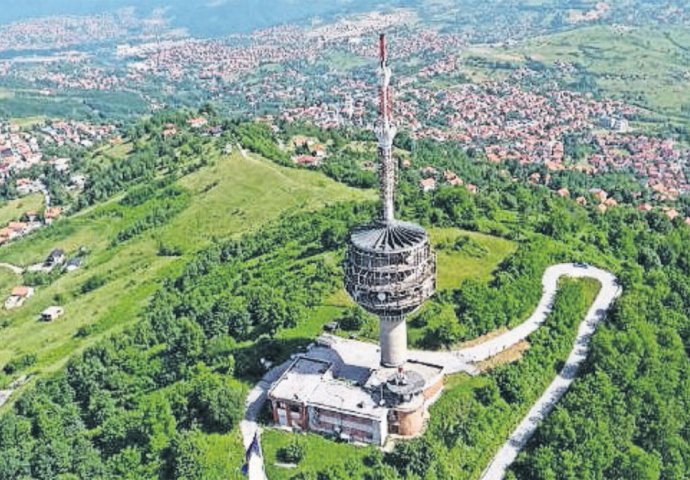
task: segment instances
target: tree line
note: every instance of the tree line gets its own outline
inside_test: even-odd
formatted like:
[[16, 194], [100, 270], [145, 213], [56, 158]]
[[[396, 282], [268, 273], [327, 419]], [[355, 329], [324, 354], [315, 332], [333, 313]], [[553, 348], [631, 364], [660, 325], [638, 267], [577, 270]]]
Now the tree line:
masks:
[[[99, 342], [71, 360], [65, 369], [30, 387], [0, 419], [0, 478], [204, 478], [207, 466], [198, 452], [209, 445], [209, 434], [235, 432], [247, 387], [265, 371], [265, 361], [280, 362], [311, 339], [280, 339], [279, 332], [302, 324], [324, 298], [340, 286], [342, 249], [348, 230], [375, 217], [376, 205], [347, 203], [315, 212], [293, 213], [255, 233], [217, 243], [195, 256], [174, 280], [167, 281], [153, 296], [140, 321], [123, 333]], [[469, 281], [434, 301], [450, 334], [463, 338], [515, 323], [533, 309], [541, 292], [540, 281], [545, 266], [556, 261], [590, 261], [615, 271], [625, 289], [623, 297], [593, 339], [593, 349], [582, 376], [528, 446], [509, 476], [532, 479], [631, 478], [686, 479], [690, 457], [687, 432], [690, 367], [690, 229], [655, 212], [645, 213], [624, 205], [600, 215], [544, 188], [516, 182], [499, 167], [482, 162], [454, 143], [419, 142], [412, 151], [412, 165], [451, 169], [479, 187], [476, 195], [461, 187], [444, 186], [426, 195], [418, 189], [418, 168], [401, 171], [397, 202], [400, 216], [429, 226], [460, 227], [511, 238], [520, 243], [517, 253], [500, 265], [489, 285]], [[531, 339], [532, 347], [521, 362], [497, 369], [470, 388], [450, 389], [435, 409], [427, 436], [401, 444], [389, 455], [374, 454], [367, 464], [351, 469], [336, 462], [324, 471], [300, 473], [295, 478], [337, 479], [359, 474], [364, 478], [455, 478], [478, 473], [502, 439], [495, 432], [505, 432], [553, 377], [571, 344], [575, 319], [581, 319], [587, 304], [586, 286], [564, 287], [556, 305], [559, 321], [549, 324]], [[16, 375], [32, 367], [19, 362], [12, 366]], [[241, 465], [241, 451], [231, 451], [231, 461]]]

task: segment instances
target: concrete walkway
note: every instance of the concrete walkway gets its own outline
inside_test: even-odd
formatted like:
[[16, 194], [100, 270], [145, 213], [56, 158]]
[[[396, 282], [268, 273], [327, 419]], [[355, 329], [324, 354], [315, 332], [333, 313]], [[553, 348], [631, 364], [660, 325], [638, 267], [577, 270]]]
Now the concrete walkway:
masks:
[[[591, 278], [601, 282], [601, 289], [589, 311], [580, 325], [574, 347], [569, 356], [563, 369], [535, 404], [493, 459], [482, 475], [481, 480], [500, 480], [541, 421], [547, 416], [572, 383], [582, 362], [587, 356], [591, 337], [598, 324], [621, 292], [616, 279], [610, 272], [590, 266], [579, 266], [575, 264], [559, 264], [548, 268], [542, 277], [543, 295], [533, 314], [523, 323], [512, 329], [483, 343], [454, 351], [440, 352], [411, 350], [409, 358], [444, 365], [447, 373], [465, 372], [471, 374], [478, 374], [475, 363], [488, 359], [525, 339], [542, 325], [551, 311], [558, 287], [560, 277]], [[260, 434], [257, 419], [271, 384], [290, 366], [290, 360], [270, 370], [250, 392], [247, 399], [245, 418], [240, 424], [245, 450], [249, 447], [256, 433]], [[249, 461], [249, 480], [266, 480], [262, 456], [252, 455]]]
[[574, 347], [566, 361], [565, 366], [530, 410], [492, 460], [479, 480], [499, 480], [503, 478], [507, 469], [513, 462], [536, 430], [540, 422], [547, 417], [575, 379], [580, 366], [585, 359], [589, 351], [591, 338], [598, 324], [605, 316], [607, 311], [622, 292], [615, 277], [608, 272], [592, 267], [582, 268], [570, 264], [551, 267], [544, 276], [545, 295], [549, 294], [560, 276], [582, 277], [593, 278], [601, 282], [601, 289], [585, 318], [579, 327]]
[[[290, 359], [266, 373], [262, 378], [249, 393], [245, 403], [246, 412], [245, 417], [240, 423], [240, 430], [242, 435], [245, 452], [249, 449], [255, 435], [260, 435], [260, 431], [257, 420], [271, 385], [285, 372], [292, 362]], [[248, 470], [247, 475], [250, 480], [266, 480], [262, 456], [251, 455], [248, 462]]]
[[8, 401], [14, 390], [10, 389], [6, 389], [8, 390], [0, 390], [0, 407], [1, 407]]
[[0, 268], [4, 268], [10, 270], [14, 273], [18, 275], [21, 275], [24, 271], [24, 269], [20, 267], [7, 263], [0, 263]]

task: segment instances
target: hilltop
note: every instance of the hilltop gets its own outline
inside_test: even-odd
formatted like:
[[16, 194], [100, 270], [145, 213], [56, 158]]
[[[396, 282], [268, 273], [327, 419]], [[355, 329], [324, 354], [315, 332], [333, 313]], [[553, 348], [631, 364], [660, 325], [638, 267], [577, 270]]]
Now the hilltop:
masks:
[[[283, 139], [260, 124], [228, 124], [220, 137], [187, 130], [188, 115], [175, 124], [176, 134], [164, 139], [163, 130], [172, 130], [170, 119], [159, 119], [131, 134], [132, 151], [103, 164], [99, 182], [86, 186], [71, 215], [0, 250], [6, 260], [36, 262], [58, 243], [69, 253], [87, 245], [83, 269], [48, 279], [2, 331], [13, 334], [5, 383], [28, 374], [38, 381], [21, 386], [2, 411], [0, 432], [13, 432], [11, 458], [0, 472], [6, 479], [29, 471], [38, 479], [68, 472], [91, 477], [129, 473], [136, 477], [239, 478], [243, 456], [238, 425], [247, 389], [267, 370], [305, 347], [334, 319], [341, 325], [337, 335], [376, 338], [376, 321], [356, 311], [345, 298], [340, 280], [344, 238], [349, 229], [376, 214], [370, 191], [350, 188], [291, 163]], [[412, 345], [440, 350], [517, 325], [532, 312], [542, 293], [540, 278], [549, 265], [567, 260], [586, 261], [615, 271], [625, 292], [594, 339], [590, 360], [574, 388], [578, 395], [567, 393], [568, 416], [557, 409], [508, 475], [539, 479], [551, 469], [562, 469], [562, 457], [549, 456], [546, 466], [532, 460], [552, 442], [561, 442], [559, 425], [567, 421], [579, 432], [594, 416], [600, 427], [592, 441], [609, 444], [611, 455], [593, 456], [586, 443], [567, 446], [592, 475], [608, 475], [622, 462], [629, 477], [643, 467], [628, 462], [642, 454], [653, 472], [682, 472], [682, 381], [689, 368], [683, 345], [687, 342], [685, 279], [690, 267], [686, 246], [690, 230], [655, 211], [645, 212], [623, 205], [603, 215], [541, 187], [513, 181], [490, 162], [473, 160], [451, 143], [424, 142], [408, 153], [411, 168], [401, 171], [399, 205], [401, 216], [431, 227], [432, 240], [439, 251], [440, 292], [410, 323]], [[400, 443], [389, 453], [269, 430], [264, 439], [269, 471], [278, 478], [321, 475], [333, 478], [367, 477], [380, 470], [389, 478], [436, 475], [476, 478], [510, 430], [550, 381], [571, 348], [576, 329], [599, 285], [580, 281], [561, 286], [550, 322], [517, 350], [483, 366], [483, 377], [452, 376], [423, 438]], [[162, 147], [168, 142], [188, 152], [175, 163], [159, 157], [154, 176], [130, 177], [124, 184], [108, 173], [144, 160], [146, 142]], [[427, 192], [418, 187], [419, 170], [428, 166], [450, 170], [477, 189], [449, 183]], [[48, 325], [34, 318], [44, 303], [61, 302], [65, 315]], [[634, 429], [612, 441], [608, 436], [631, 418], [645, 418], [653, 430]], [[288, 448], [303, 452], [296, 471], [274, 463]], [[325, 173], [359, 183], [356, 161]], [[655, 408], [663, 417], [649, 415], [641, 398], [661, 398], [666, 391]], [[362, 148], [361, 141], [346, 137], [339, 148]], [[630, 342], [637, 342], [644, 354], [629, 355]], [[591, 409], [578, 404], [578, 398], [592, 398]], [[633, 446], [637, 438], [647, 443], [644, 453]], [[303, 137], [326, 134], [305, 129]], [[634, 407], [619, 412], [623, 399]], [[325, 143], [333, 153], [337, 138]], [[0, 446], [11, 438], [1, 433]], [[338, 458], [323, 453], [338, 450]]]
[[[83, 267], [76, 271], [36, 278], [27, 272], [23, 277], [3, 272], [1, 296], [6, 297], [15, 285], [28, 282], [36, 286], [36, 294], [20, 309], [0, 313], [3, 341], [0, 351], [0, 365], [28, 356], [32, 356], [32, 368], [46, 374], [58, 368], [76, 351], [80, 351], [104, 336], [125, 327], [137, 317], [158, 284], [174, 275], [198, 251], [213, 243], [217, 239], [254, 231], [285, 212], [316, 209], [338, 201], [372, 198], [369, 194], [344, 187], [317, 173], [280, 167], [253, 154], [242, 154], [236, 148], [229, 154], [222, 153], [214, 142], [207, 142], [200, 154], [185, 158], [191, 164], [203, 158], [204, 166], [195, 171], [161, 183], [150, 177], [143, 179], [142, 187], [132, 187], [130, 193], [117, 193], [104, 201], [56, 222], [48, 228], [11, 243], [0, 251], [1, 261], [23, 268], [41, 263], [53, 249], [63, 250], [67, 256], [83, 258]], [[38, 313], [54, 303], [65, 305], [65, 321], [43, 324], [37, 323]], [[97, 152], [99, 162], [120, 148], [108, 147]], [[18, 200], [4, 206], [1, 211], [12, 217]], [[152, 224], [149, 212], [171, 212]], [[30, 209], [26, 200], [19, 203], [23, 208]], [[115, 161], [127, 162], [126, 156]]]

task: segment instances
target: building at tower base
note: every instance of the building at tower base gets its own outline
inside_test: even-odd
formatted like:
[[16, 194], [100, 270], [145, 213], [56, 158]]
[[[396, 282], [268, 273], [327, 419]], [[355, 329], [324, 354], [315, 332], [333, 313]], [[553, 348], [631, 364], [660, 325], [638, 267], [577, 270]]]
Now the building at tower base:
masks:
[[411, 359], [398, 368], [386, 368], [379, 365], [379, 349], [373, 344], [324, 335], [304, 353], [296, 356], [285, 372], [272, 386], [268, 393], [268, 398], [274, 423], [292, 430], [318, 433], [344, 441], [381, 445], [392, 435], [411, 437], [422, 434], [428, 415], [428, 407], [440, 396], [444, 380], [443, 367]]

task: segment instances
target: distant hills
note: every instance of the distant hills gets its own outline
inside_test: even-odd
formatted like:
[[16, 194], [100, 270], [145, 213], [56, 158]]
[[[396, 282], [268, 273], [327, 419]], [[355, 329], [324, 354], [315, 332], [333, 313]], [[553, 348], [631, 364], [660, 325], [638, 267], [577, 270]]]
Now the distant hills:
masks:
[[382, 0], [374, 4], [367, 0], [311, 0], [307, 2], [295, 0], [199, 0], [192, 2], [185, 0], [92, 0], [88, 1], [60, 0], [28, 0], [4, 6], [0, 13], [0, 24], [25, 20], [35, 17], [57, 15], [89, 15], [113, 11], [123, 8], [136, 8], [138, 15], [147, 16], [155, 9], [165, 8], [165, 16], [170, 19], [173, 26], [186, 28], [191, 35], [204, 37], [224, 35], [236, 32], [245, 32], [287, 22], [296, 22], [305, 21], [315, 17], [327, 18], [342, 14], [348, 14], [382, 8], [419, 5], [420, 0]]

